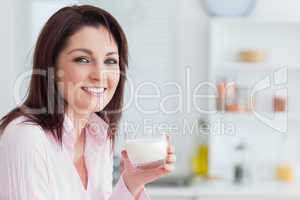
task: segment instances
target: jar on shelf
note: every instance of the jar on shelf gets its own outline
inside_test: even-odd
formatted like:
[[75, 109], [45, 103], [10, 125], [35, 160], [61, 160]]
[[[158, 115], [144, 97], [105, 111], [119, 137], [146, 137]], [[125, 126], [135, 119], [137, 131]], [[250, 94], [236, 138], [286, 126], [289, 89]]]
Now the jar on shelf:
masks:
[[228, 79], [226, 83], [226, 105], [235, 105], [236, 103], [236, 82], [234, 80], [230, 79]]
[[273, 111], [276, 112], [285, 112], [287, 108], [287, 96], [285, 92], [286, 91], [277, 91], [275, 95], [273, 97]]
[[237, 104], [239, 105], [240, 109], [239, 111], [242, 112], [250, 112], [254, 109], [255, 105], [254, 97], [251, 103], [250, 89], [251, 88], [242, 87], [238, 87], [237, 90]]
[[225, 111], [226, 97], [226, 81], [225, 79], [221, 79], [217, 84], [217, 93], [218, 91], [216, 102], [216, 106], [218, 111]]
[[247, 147], [245, 143], [241, 142], [236, 146], [235, 147], [235, 159], [233, 167], [233, 182], [236, 184], [244, 184], [250, 181], [250, 171], [248, 166], [247, 157]]

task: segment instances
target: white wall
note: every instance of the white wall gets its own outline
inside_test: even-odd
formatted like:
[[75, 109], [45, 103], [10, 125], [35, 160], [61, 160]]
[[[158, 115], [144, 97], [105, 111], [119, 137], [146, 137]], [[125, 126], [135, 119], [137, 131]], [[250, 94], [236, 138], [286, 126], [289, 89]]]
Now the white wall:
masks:
[[2, 60], [2, 67], [0, 72], [1, 76], [1, 83], [2, 91], [1, 96], [0, 115], [1, 117], [16, 106], [16, 99], [15, 90], [15, 84], [18, 77], [23, 70], [24, 72], [26, 66], [30, 65], [30, 60], [29, 55], [30, 49], [28, 46], [29, 37], [30, 37], [28, 26], [29, 18], [29, 14], [28, 10], [30, 1], [28, 2], [17, 0], [10, 1], [4, 1], [2, 4], [3, 11], [0, 14], [0, 18], [2, 26], [1, 30], [0, 35], [1, 44], [0, 53]]
[[299, 10], [300, 2], [296, 0], [257, 0], [257, 4], [256, 8], [252, 14], [251, 17], [264, 19], [267, 18], [271, 19], [288, 20], [300, 20], [300, 14]]
[[[198, 84], [207, 80], [208, 54], [208, 31], [207, 27], [208, 23], [208, 18], [201, 6], [201, 2], [198, 0], [192, 0], [186, 1], [176, 0], [175, 35], [175, 54], [176, 78], [183, 87], [189, 84], [191, 89], [194, 89]], [[187, 128], [182, 127], [182, 134], [177, 136], [175, 141], [177, 152], [178, 161], [177, 168], [177, 173], [184, 174], [189, 173], [191, 166], [191, 157], [195, 151], [196, 144], [199, 144], [200, 140], [204, 141], [206, 140], [205, 136], [201, 136], [199, 132], [195, 130], [189, 135], [183, 135]], [[196, 111], [192, 101], [192, 90], [188, 91], [184, 90], [186, 94], [184, 97], [184, 104], [186, 105], [190, 105], [190, 109], [186, 106], [185, 112], [181, 113], [179, 117], [181, 121], [186, 120], [189, 124], [190, 127], [195, 124], [197, 119], [202, 116]], [[207, 102], [206, 100], [198, 101], [197, 106], [202, 109], [206, 109]], [[183, 75], [188, 73], [186, 69], [189, 69], [190, 79]], [[205, 94], [205, 90], [200, 92]]]
[[1, 88], [1, 92], [0, 96], [1, 100], [0, 113], [1, 116], [9, 110], [13, 105], [13, 97], [12, 97], [14, 73], [15, 71], [16, 56], [15, 52], [16, 48], [16, 40], [15, 42], [16, 34], [16, 9], [12, 9], [16, 7], [16, 1], [6, 1], [2, 3], [2, 12], [0, 12], [0, 21], [2, 25], [0, 35], [0, 42], [1, 46], [0, 50], [1, 60], [1, 73], [0, 71], [1, 77], [0, 82]]
[[[92, 3], [110, 11], [118, 19], [125, 30], [129, 41], [130, 57], [129, 73], [134, 79], [136, 89], [140, 82], [148, 80], [153, 81], [160, 87], [162, 93], [166, 93], [170, 90], [163, 85], [168, 81], [172, 81], [178, 83], [183, 90], [182, 96], [183, 100], [183, 111], [175, 114], [165, 114], [161, 112], [151, 115], [146, 115], [138, 111], [135, 105], [132, 103], [130, 110], [124, 113], [123, 121], [128, 121], [143, 125], [143, 119], [152, 119], [154, 123], [167, 123], [171, 125], [179, 126], [179, 130], [172, 136], [176, 149], [177, 158], [176, 173], [188, 173], [190, 170], [191, 156], [194, 151], [195, 142], [195, 138], [189, 134], [184, 136], [183, 123], [184, 118], [191, 126], [200, 115], [192, 107], [188, 110], [187, 105], [191, 100], [191, 94], [185, 89], [188, 80], [191, 88], [195, 87], [197, 83], [207, 80], [207, 59], [208, 55], [207, 46], [207, 17], [201, 8], [200, 2], [196, 0], [188, 1], [174, 1], [170, 0], [166, 1], [151, 0], [143, 3], [138, 3], [136, 7], [137, 12], [130, 16], [126, 11], [132, 9], [129, 5], [122, 9], [119, 4], [113, 4], [117, 1], [97, 1]], [[149, 108], [156, 105], [154, 101], [144, 102], [145, 107]], [[190, 71], [190, 81], [185, 78], [186, 70], [188, 67]], [[206, 101], [201, 101], [201, 107], [205, 108]], [[144, 131], [138, 128], [137, 132]], [[172, 106], [177, 106], [176, 101]]]

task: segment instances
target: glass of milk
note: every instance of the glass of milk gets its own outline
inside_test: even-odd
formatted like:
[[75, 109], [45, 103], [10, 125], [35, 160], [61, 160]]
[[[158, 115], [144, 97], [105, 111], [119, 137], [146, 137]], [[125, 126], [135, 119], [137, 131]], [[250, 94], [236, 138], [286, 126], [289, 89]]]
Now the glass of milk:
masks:
[[128, 156], [131, 162], [137, 167], [147, 168], [148, 167], [155, 167], [159, 166], [163, 164], [166, 158], [167, 154], [167, 142], [165, 134], [156, 134], [158, 135], [150, 134], [144, 134], [140, 135], [136, 134], [127, 134], [125, 137], [125, 148], [128, 154]]

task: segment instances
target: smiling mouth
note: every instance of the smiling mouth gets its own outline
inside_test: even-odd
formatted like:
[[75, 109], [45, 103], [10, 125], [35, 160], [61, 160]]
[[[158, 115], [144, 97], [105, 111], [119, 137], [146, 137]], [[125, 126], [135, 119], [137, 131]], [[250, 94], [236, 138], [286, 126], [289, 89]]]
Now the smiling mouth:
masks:
[[81, 89], [88, 93], [88, 94], [98, 97], [103, 96], [104, 92], [105, 93], [107, 89], [106, 87], [82, 87]]

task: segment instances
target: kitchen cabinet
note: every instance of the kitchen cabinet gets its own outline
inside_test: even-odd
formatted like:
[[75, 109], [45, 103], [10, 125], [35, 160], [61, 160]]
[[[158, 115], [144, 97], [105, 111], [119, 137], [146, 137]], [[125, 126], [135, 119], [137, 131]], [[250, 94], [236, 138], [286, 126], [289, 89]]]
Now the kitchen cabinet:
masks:
[[[221, 177], [229, 182], [233, 180], [237, 158], [236, 147], [242, 143], [246, 146], [246, 156], [244, 164], [247, 168], [250, 179], [259, 180], [274, 180], [276, 175], [276, 167], [283, 161], [293, 164], [295, 179], [300, 180], [300, 160], [297, 154], [300, 148], [295, 141], [300, 141], [299, 129], [300, 125], [300, 94], [298, 89], [300, 82], [300, 59], [299, 55], [300, 49], [300, 21], [294, 20], [285, 21], [248, 18], [219, 18], [209, 19], [209, 81], [212, 85], [209, 90], [210, 96], [217, 95], [208, 101], [210, 113], [206, 113], [208, 124], [205, 130], [209, 138], [209, 175]], [[235, 99], [228, 98], [226, 104], [230, 101], [230, 106], [217, 110], [217, 102], [220, 98], [218, 90], [221, 82], [234, 83], [235, 91]], [[286, 107], [284, 112], [274, 112], [274, 96], [282, 92], [285, 99]], [[259, 52], [257, 59], [247, 57], [247, 62], [240, 57], [241, 53], [250, 50]], [[252, 102], [253, 106], [249, 111], [242, 106], [246, 102]], [[241, 99], [240, 96], [247, 96]]]

